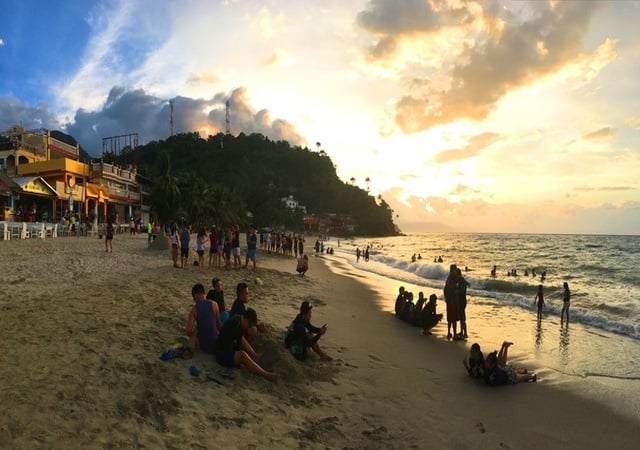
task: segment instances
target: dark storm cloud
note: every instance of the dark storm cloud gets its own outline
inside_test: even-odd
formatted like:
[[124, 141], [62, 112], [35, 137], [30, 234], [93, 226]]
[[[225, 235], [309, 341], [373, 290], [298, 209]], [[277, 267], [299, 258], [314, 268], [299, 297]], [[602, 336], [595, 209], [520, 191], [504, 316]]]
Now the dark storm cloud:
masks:
[[[95, 111], [77, 110], [73, 122], [67, 124], [65, 131], [75, 137], [90, 154], [97, 156], [102, 152], [102, 138], [134, 133], [139, 133], [140, 144], [155, 140], [166, 139], [170, 134], [170, 110], [169, 99], [164, 99], [151, 95], [143, 90], [127, 90], [121, 87], [113, 87], [104, 105], [100, 110]], [[294, 145], [302, 142], [293, 125], [281, 119], [272, 120], [267, 110], [255, 111], [248, 102], [243, 87], [233, 91], [231, 95], [219, 94], [210, 99], [196, 99], [185, 97], [172, 98], [174, 107], [173, 122], [174, 133], [201, 131], [206, 130], [210, 135], [225, 130], [225, 103], [228, 98], [231, 106], [231, 134], [242, 132], [246, 134], [261, 133], [273, 140], [288, 140]]]
[[27, 129], [45, 128], [50, 129], [59, 129], [60, 125], [59, 121], [46, 105], [41, 105], [33, 106], [22, 102], [12, 97], [0, 97], [0, 132], [4, 132], [10, 127], [14, 125], [20, 125]]

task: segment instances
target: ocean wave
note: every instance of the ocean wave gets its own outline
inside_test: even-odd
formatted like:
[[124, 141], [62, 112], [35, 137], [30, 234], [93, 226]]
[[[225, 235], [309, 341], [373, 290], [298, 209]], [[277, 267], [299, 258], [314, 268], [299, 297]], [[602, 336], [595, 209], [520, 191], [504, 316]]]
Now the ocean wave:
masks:
[[[552, 246], [549, 240], [524, 243], [517, 249], [510, 236], [506, 236], [506, 245], [502, 244], [495, 239], [465, 237], [465, 248], [452, 241], [460, 237], [454, 236], [430, 237], [427, 245], [421, 236], [412, 236], [409, 240], [388, 242], [383, 241], [369, 262], [356, 264], [354, 252], [356, 244], [363, 245], [356, 241], [352, 247], [334, 248], [336, 256], [343, 258], [355, 268], [400, 281], [434, 290], [441, 299], [443, 295], [442, 290], [449, 271], [449, 261], [455, 262], [463, 269], [467, 263], [476, 270], [462, 273], [471, 285], [467, 294], [482, 303], [487, 299], [501, 305], [531, 310], [538, 284], [544, 285], [546, 314], [561, 314], [563, 289], [562, 282], [568, 281], [572, 291], [571, 321], [581, 323], [597, 329], [608, 331], [640, 339], [639, 298], [635, 294], [640, 283], [640, 276], [631, 270], [619, 269], [613, 271], [597, 264], [592, 250], [585, 250], [580, 254], [580, 248], [586, 245], [604, 245], [599, 243], [581, 243], [574, 245], [573, 238], [557, 237]], [[450, 244], [446, 250], [429, 250], [430, 254], [442, 253], [445, 263], [433, 263], [427, 252], [422, 253], [423, 259], [412, 262], [409, 255], [414, 253], [413, 249], [427, 247], [438, 248], [437, 239]], [[537, 277], [525, 276], [505, 277], [504, 272], [512, 267], [517, 267], [522, 274], [525, 267], [536, 267]], [[636, 267], [633, 259], [607, 260], [615, 267]], [[488, 276], [495, 261], [504, 261], [498, 263], [501, 273], [496, 279]], [[543, 271], [547, 271], [547, 279], [542, 283], [539, 276]], [[484, 241], [489, 243], [480, 247], [478, 243]], [[575, 249], [576, 253], [568, 252], [567, 248]], [[497, 252], [498, 257], [493, 256], [492, 252]]]

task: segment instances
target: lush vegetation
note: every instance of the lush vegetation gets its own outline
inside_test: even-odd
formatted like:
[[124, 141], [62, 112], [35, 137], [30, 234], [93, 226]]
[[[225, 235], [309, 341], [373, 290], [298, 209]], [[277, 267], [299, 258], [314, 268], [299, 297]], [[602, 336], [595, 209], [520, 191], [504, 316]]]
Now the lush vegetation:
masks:
[[110, 155], [122, 163], [137, 163], [139, 173], [154, 181], [154, 189], [151, 198], [152, 207], [162, 222], [182, 217], [193, 223], [226, 223], [253, 224], [259, 227], [267, 226], [297, 231], [302, 230], [304, 213], [302, 208], [293, 209], [286, 207], [282, 199], [291, 196], [311, 214], [322, 216], [334, 214], [343, 219], [351, 233], [358, 235], [390, 235], [398, 233], [392, 219], [393, 211], [381, 197], [375, 198], [362, 189], [339, 180], [331, 160], [323, 151], [312, 151], [307, 148], [295, 147], [284, 141], [272, 141], [260, 134], [234, 136], [219, 134], [203, 139], [196, 133], [174, 135], [165, 141], [155, 141], [132, 150], [126, 149], [118, 155]]

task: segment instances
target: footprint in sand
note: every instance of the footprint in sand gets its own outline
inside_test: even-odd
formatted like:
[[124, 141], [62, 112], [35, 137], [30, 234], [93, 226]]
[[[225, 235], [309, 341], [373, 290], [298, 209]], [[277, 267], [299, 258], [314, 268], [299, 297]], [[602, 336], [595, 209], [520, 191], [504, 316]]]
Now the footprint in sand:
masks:
[[372, 360], [379, 362], [382, 362], [382, 360], [378, 357], [375, 355], [368, 355], [368, 357]]
[[486, 430], [482, 422], [478, 422], [476, 425], [476, 427], [481, 433], [485, 433], [486, 431]]

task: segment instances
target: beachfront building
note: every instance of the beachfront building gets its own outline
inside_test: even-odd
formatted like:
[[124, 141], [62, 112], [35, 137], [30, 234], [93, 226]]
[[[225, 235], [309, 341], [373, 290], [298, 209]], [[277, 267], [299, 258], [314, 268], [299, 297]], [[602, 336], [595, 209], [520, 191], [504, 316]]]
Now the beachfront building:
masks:
[[[148, 206], [143, 204], [140, 186], [138, 182], [138, 176], [136, 167], [132, 165], [121, 167], [114, 164], [99, 161], [91, 164], [91, 180], [102, 189], [108, 193], [109, 200], [109, 204], [106, 212], [107, 216], [112, 217], [118, 223], [128, 223], [132, 219], [140, 218], [144, 221], [148, 218], [149, 210]], [[141, 216], [144, 209], [147, 217]]]
[[294, 195], [288, 195], [290, 196], [281, 198], [282, 203], [289, 209], [294, 210], [300, 209], [305, 215], [306, 213], [306, 207], [302, 205], [300, 205], [298, 201], [292, 196]]
[[0, 135], [0, 166], [5, 176], [0, 181], [1, 200], [0, 211], [3, 220], [31, 222], [57, 222], [72, 215], [78, 216], [82, 223], [87, 223], [93, 228], [110, 217], [124, 224], [138, 217], [145, 221], [149, 220], [150, 213], [149, 206], [143, 202], [142, 185], [147, 198], [152, 189], [152, 181], [137, 174], [135, 166], [122, 167], [102, 161], [88, 164], [80, 161], [80, 148], [75, 139], [60, 132], [45, 130], [27, 130], [19, 126], [14, 126]]
[[79, 160], [79, 145], [74, 139], [62, 133], [43, 129], [31, 130], [15, 125], [0, 135], [0, 167], [19, 187], [18, 191], [3, 198], [2, 210], [6, 220], [23, 221], [48, 221], [60, 218], [65, 208], [65, 204], [70, 205], [72, 201], [82, 201], [87, 198], [77, 186], [84, 186], [89, 171]]

